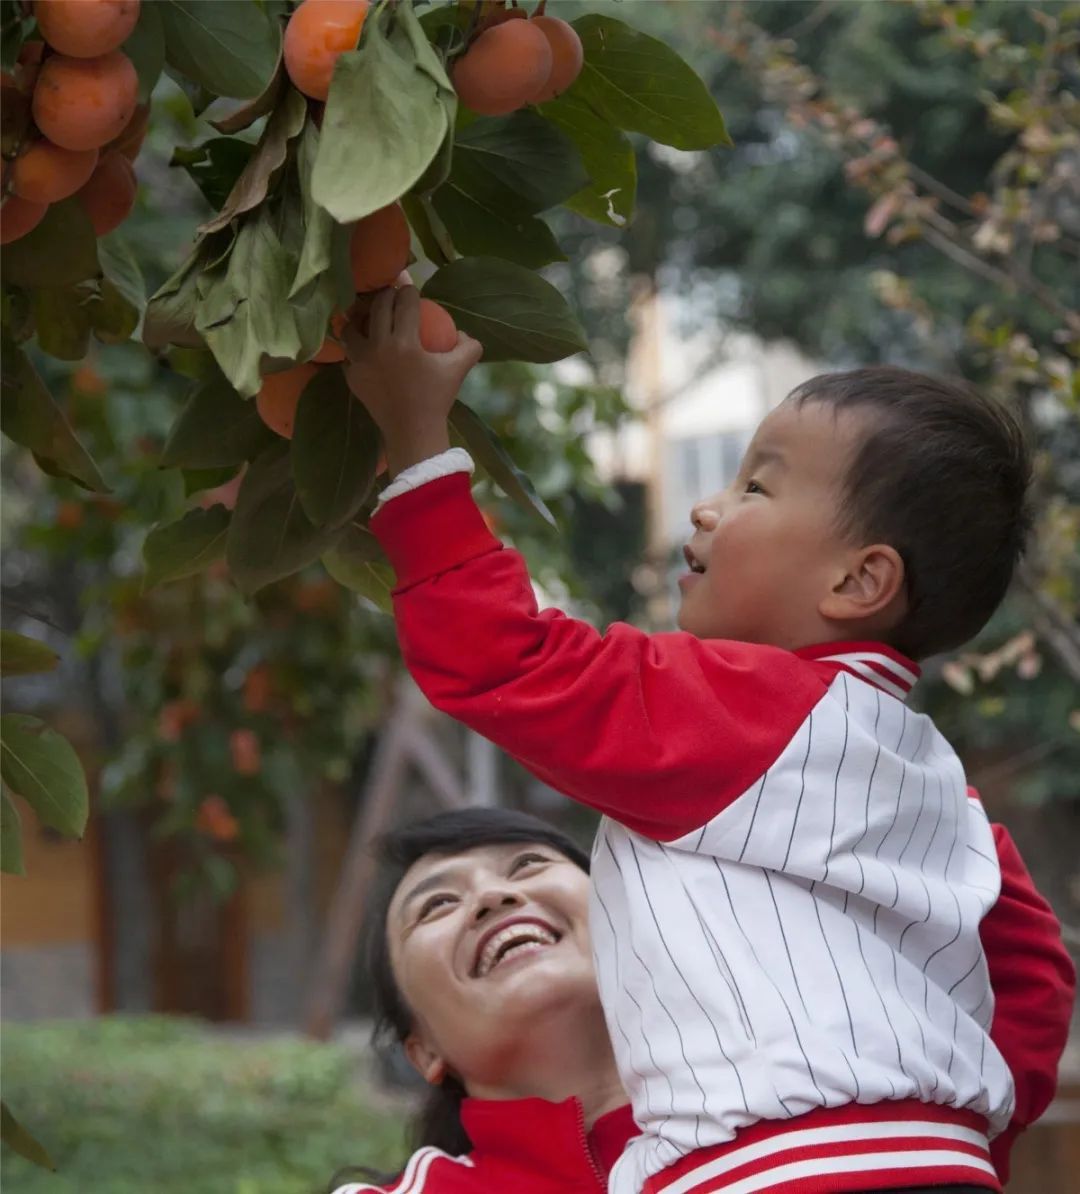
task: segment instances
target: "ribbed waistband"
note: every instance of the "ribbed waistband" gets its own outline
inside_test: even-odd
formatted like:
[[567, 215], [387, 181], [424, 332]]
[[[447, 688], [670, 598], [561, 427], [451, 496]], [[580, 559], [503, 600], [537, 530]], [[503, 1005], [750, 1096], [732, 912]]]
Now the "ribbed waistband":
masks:
[[969, 1184], [1000, 1193], [1002, 1188], [990, 1159], [985, 1118], [970, 1111], [899, 1099], [869, 1105], [849, 1104], [836, 1109], [819, 1108], [791, 1120], [759, 1122], [740, 1131], [734, 1141], [690, 1154], [647, 1181], [641, 1194], [707, 1194], [722, 1190], [726, 1194], [831, 1194], [926, 1185]]

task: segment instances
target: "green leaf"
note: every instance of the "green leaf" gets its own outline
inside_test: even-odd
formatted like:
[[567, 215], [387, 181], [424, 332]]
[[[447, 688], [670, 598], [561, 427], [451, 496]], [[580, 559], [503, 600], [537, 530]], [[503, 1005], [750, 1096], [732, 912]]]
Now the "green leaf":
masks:
[[279, 61], [279, 65], [264, 91], [253, 100], [220, 119], [210, 121], [211, 126], [221, 133], [230, 135], [246, 129], [277, 106], [282, 88], [286, 83], [287, 77]]
[[258, 207], [266, 197], [272, 176], [285, 162], [290, 141], [299, 135], [304, 126], [307, 110], [305, 98], [290, 86], [269, 119], [249, 160], [240, 174], [217, 215], [200, 227], [199, 235], [205, 235], [223, 228], [239, 215]]
[[20, 347], [4, 344], [4, 368], [0, 385], [0, 427], [9, 438], [52, 464], [55, 471], [70, 478], [85, 488], [102, 493], [110, 492], [95, 464], [75, 435], [65, 416], [44, 385], [29, 359]]
[[584, 67], [570, 93], [577, 99], [588, 101], [618, 128], [638, 132], [660, 143], [684, 150], [697, 150], [732, 144], [720, 112], [704, 83], [669, 46], [613, 18], [590, 14], [572, 22], [584, 46]]
[[334, 299], [333, 306], [336, 310], [347, 311], [355, 299], [355, 288], [353, 282], [349, 247], [352, 229], [351, 225], [333, 223], [331, 235], [330, 264], [329, 271], [333, 286]]
[[88, 794], [85, 776], [76, 752], [66, 739], [37, 718], [21, 714], [0, 715], [0, 776], [11, 791], [20, 796], [31, 806], [41, 823], [69, 836], [82, 837], [88, 814]]
[[213, 268], [214, 263], [230, 253], [235, 241], [234, 235], [229, 231], [206, 237], [199, 241], [177, 270], [149, 300], [146, 307], [142, 337], [146, 346], [157, 351], [169, 344], [190, 348], [205, 348], [204, 339], [196, 329], [199, 284], [205, 272]]
[[59, 656], [47, 645], [35, 639], [7, 630], [0, 630], [0, 676], [9, 677], [53, 671], [59, 665]]
[[256, 147], [253, 143], [234, 137], [217, 137], [194, 147], [176, 147], [168, 165], [183, 168], [196, 184], [215, 212], [223, 206], [242, 173], [249, 163]]
[[[395, 201], [415, 185], [438, 154], [449, 128], [455, 95], [436, 80], [430, 61], [418, 55], [416, 42], [404, 33], [390, 41], [375, 18], [368, 22], [360, 49], [342, 54], [337, 61], [323, 122], [319, 150], [312, 177], [313, 198], [340, 222], [355, 221]], [[399, 5], [395, 11], [397, 22], [410, 27], [416, 18], [411, 5]], [[438, 63], [428, 44], [431, 59]]]
[[97, 291], [87, 302], [87, 310], [96, 338], [106, 344], [123, 343], [130, 339], [138, 326], [140, 315], [138, 308], [133, 305], [109, 279], [104, 279]]
[[492, 255], [533, 268], [566, 259], [549, 227], [535, 215], [566, 200], [589, 182], [574, 142], [549, 122], [530, 112], [520, 112], [505, 118], [476, 120], [457, 135], [449, 179], [433, 196], [434, 205], [456, 248], [464, 255]]
[[250, 465], [242, 481], [227, 540], [226, 557], [231, 575], [243, 593], [247, 595], [312, 563], [333, 546], [341, 532], [316, 529], [304, 513], [292, 479], [288, 444], [280, 443], [267, 450]]
[[448, 308], [459, 328], [483, 343], [486, 361], [520, 360], [546, 364], [588, 349], [583, 330], [558, 290], [531, 271], [513, 263], [485, 257], [470, 257], [454, 261], [438, 270], [423, 287], [423, 294]]
[[15, 1151], [33, 1163], [43, 1168], [55, 1171], [56, 1167], [44, 1147], [15, 1119], [6, 1103], [0, 1103], [0, 1139]]
[[25, 870], [22, 853], [21, 822], [18, 812], [7, 791], [0, 788], [0, 871], [18, 875], [25, 875]]
[[632, 144], [625, 134], [572, 89], [540, 109], [544, 117], [559, 127], [576, 145], [590, 181], [584, 188], [565, 201], [565, 206], [589, 219], [619, 227], [625, 226], [633, 216], [637, 181], [636, 160]]
[[72, 198], [51, 205], [40, 223], [22, 238], [4, 247], [0, 259], [0, 269], [6, 283], [30, 287], [67, 287], [97, 276], [99, 272], [95, 233], [89, 218], [77, 199]]
[[458, 256], [448, 232], [434, 208], [432, 200], [415, 193], [404, 195], [400, 201], [412, 229], [429, 261], [438, 266], [447, 264]]
[[225, 378], [215, 370], [214, 375], [196, 388], [170, 431], [160, 458], [160, 466], [205, 469], [237, 466], [259, 454], [276, 441], [276, 437], [258, 416], [254, 403], [241, 399]]
[[203, 491], [216, 488], [231, 480], [236, 476], [237, 469], [235, 465], [223, 467], [204, 469], [181, 469], [185, 499]]
[[0, 68], [8, 72], [13, 71], [18, 58], [18, 54], [26, 37], [34, 27], [33, 19], [23, 8], [19, 0], [3, 0], [0, 10], [0, 21], [2, 21], [3, 36], [0, 40]]
[[444, 183], [449, 176], [453, 160], [454, 146], [454, 134], [451, 122], [439, 150], [421, 177], [413, 186], [412, 193], [419, 195], [428, 196]]
[[140, 6], [139, 18], [134, 30], [120, 48], [134, 64], [138, 78], [138, 103], [148, 103], [163, 69], [165, 60], [165, 36], [161, 13], [162, 5], [158, 3], [145, 3]]
[[295, 262], [277, 238], [270, 214], [265, 208], [241, 227], [224, 275], [202, 275], [197, 284], [199, 295], [195, 329], [202, 334], [226, 377], [243, 397], [255, 396], [261, 385], [263, 355], [295, 362], [303, 353], [294, 310], [288, 305], [288, 294], [295, 271]]
[[104, 277], [88, 309], [95, 336], [103, 342], [109, 344], [126, 342], [136, 331], [146, 306], [145, 285], [137, 262], [119, 232], [115, 231], [98, 240], [99, 261]]
[[451, 411], [450, 423], [476, 462], [509, 498], [528, 512], [538, 515], [549, 526], [556, 526], [554, 516], [535, 490], [525, 474], [517, 467], [496, 435], [479, 416], [463, 403], [457, 401]]
[[152, 6], [160, 9], [164, 26], [167, 62], [186, 77], [216, 95], [240, 98], [257, 97], [266, 87], [276, 70], [281, 46], [281, 26], [258, 6], [250, 3], [208, 3], [204, 0], [163, 0]]
[[542, 219], [529, 215], [514, 216], [510, 210], [486, 208], [463, 192], [448, 184], [435, 193], [431, 201], [457, 251], [464, 255], [497, 257], [533, 269], [566, 259], [552, 231]]
[[530, 111], [521, 111], [506, 117], [477, 119], [457, 134], [451, 182], [490, 206], [513, 205], [522, 211], [535, 214], [557, 206], [587, 185], [589, 178], [573, 140], [547, 120]]
[[317, 157], [320, 137], [314, 122], [308, 121], [300, 138], [296, 162], [302, 198], [304, 233], [297, 269], [289, 293], [290, 301], [302, 297], [310, 284], [332, 266], [335, 222], [332, 216], [315, 201], [312, 192], [312, 174]]
[[127, 243], [117, 230], [99, 239], [98, 244], [98, 254], [100, 266], [106, 278], [123, 298], [141, 315], [146, 305], [145, 283], [139, 266]]
[[86, 296], [73, 288], [40, 287], [32, 292], [33, 313], [38, 345], [43, 352], [58, 359], [71, 361], [80, 360], [86, 355], [89, 346], [91, 323]]
[[291, 454], [293, 476], [299, 498], [309, 519], [318, 527], [339, 527], [356, 515], [374, 486], [379, 449], [379, 434], [366, 410], [351, 392], [340, 369], [320, 370], [304, 390], [298, 405]]
[[373, 534], [368, 529], [351, 523], [335, 546], [322, 556], [322, 563], [332, 578], [340, 584], [368, 599], [385, 613], [392, 613], [392, 593], [395, 582], [394, 572]]
[[164, 73], [174, 81], [188, 100], [191, 108], [193, 118], [197, 120], [219, 97], [216, 93], [200, 84], [193, 81], [174, 67], [167, 63]]
[[145, 568], [144, 588], [149, 589], [159, 584], [184, 578], [202, 571], [215, 561], [224, 557], [231, 513], [222, 505], [218, 504], [206, 509], [192, 509], [176, 522], [154, 528], [147, 536], [143, 546], [143, 559]]

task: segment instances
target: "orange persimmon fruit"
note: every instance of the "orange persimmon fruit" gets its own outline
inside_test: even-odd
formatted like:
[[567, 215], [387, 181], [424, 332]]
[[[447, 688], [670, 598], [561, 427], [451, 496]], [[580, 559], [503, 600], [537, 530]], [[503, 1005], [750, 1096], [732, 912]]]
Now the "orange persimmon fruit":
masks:
[[265, 424], [282, 437], [292, 439], [298, 404], [304, 389], [317, 372], [317, 366], [309, 361], [282, 372], [266, 375], [255, 401], [258, 414]]
[[392, 284], [408, 263], [410, 248], [410, 228], [400, 204], [393, 203], [357, 221], [350, 238], [349, 248], [353, 282], [356, 292], [362, 293], [383, 288]]
[[356, 47], [369, 6], [369, 0], [303, 0], [289, 19], [284, 35], [283, 54], [287, 73], [296, 88], [311, 98], [322, 101], [327, 99], [335, 64], [340, 54]]
[[541, 28], [535, 27], [534, 22], [508, 19], [482, 33], [454, 65], [452, 79], [459, 98], [466, 107], [479, 114], [493, 116], [508, 114], [531, 102], [551, 75], [553, 60], [551, 44]]
[[139, 17], [141, 0], [35, 0], [34, 13], [42, 38], [58, 53], [79, 58], [94, 58], [116, 49], [132, 34]]
[[82, 59], [61, 55], [54, 55], [45, 59], [39, 72], [33, 95], [33, 117], [40, 131], [55, 144], [69, 150], [84, 150], [100, 148], [123, 132], [134, 114], [137, 102], [138, 78], [131, 60], [120, 51], [115, 50], [95, 58]]
[[122, 152], [114, 150], [103, 156], [90, 178], [75, 196], [88, 214], [97, 236], [104, 236], [122, 223], [132, 209], [136, 197], [137, 181], [132, 164]]
[[550, 16], [542, 15], [531, 18], [530, 24], [544, 34], [552, 51], [552, 66], [549, 76], [529, 101], [539, 105], [552, 100], [564, 92], [576, 81], [582, 69], [584, 58], [583, 46], [577, 33], [567, 21]]
[[45, 139], [39, 139], [28, 146], [14, 161], [11, 168], [11, 187], [16, 195], [31, 202], [49, 204], [66, 198], [78, 191], [90, 178], [98, 162], [98, 149], [70, 150], [62, 148]]

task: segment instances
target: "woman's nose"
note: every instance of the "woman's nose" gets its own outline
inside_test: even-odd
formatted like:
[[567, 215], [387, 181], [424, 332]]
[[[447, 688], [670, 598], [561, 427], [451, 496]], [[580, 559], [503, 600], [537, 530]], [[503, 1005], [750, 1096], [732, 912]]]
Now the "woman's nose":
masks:
[[524, 902], [523, 896], [512, 890], [501, 888], [493, 888], [484, 892], [477, 897], [473, 918], [476, 923], [480, 923], [492, 914], [511, 908], [522, 906]]

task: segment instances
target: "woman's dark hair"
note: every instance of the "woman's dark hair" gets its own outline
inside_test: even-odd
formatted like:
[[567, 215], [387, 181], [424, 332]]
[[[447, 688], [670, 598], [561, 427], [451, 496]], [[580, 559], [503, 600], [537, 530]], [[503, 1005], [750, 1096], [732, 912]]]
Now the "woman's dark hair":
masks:
[[[452, 856], [485, 846], [519, 843], [549, 845], [588, 874], [590, 862], [588, 853], [564, 833], [537, 817], [510, 809], [483, 807], [442, 812], [417, 823], [396, 828], [376, 842], [376, 854], [380, 867], [370, 913], [366, 959], [374, 1006], [373, 1040], [377, 1049], [386, 1050], [405, 1040], [414, 1026], [413, 1014], [398, 987], [392, 969], [386, 923], [389, 905], [404, 875], [416, 861], [429, 855]], [[460, 1106], [466, 1092], [456, 1078], [448, 1077], [440, 1085], [431, 1087], [412, 1130], [410, 1147], [434, 1146], [452, 1155], [462, 1155], [473, 1147], [461, 1123]]]

